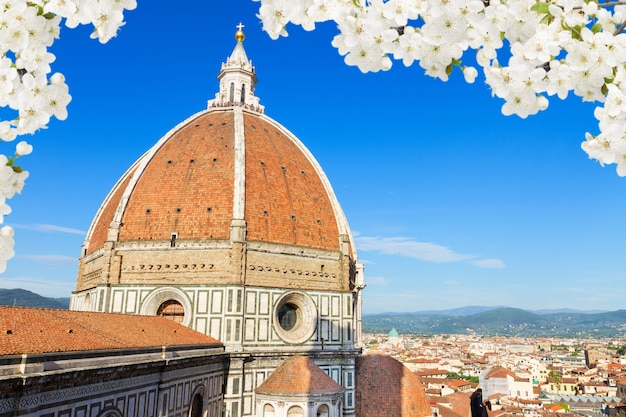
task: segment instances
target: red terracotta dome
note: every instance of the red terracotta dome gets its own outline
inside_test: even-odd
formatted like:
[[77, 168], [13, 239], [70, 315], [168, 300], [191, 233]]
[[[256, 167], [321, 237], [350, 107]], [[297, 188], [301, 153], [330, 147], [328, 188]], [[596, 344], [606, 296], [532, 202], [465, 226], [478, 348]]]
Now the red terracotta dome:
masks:
[[[174, 232], [179, 240], [229, 239], [232, 219], [243, 218], [247, 226], [246, 240], [268, 242], [331, 250], [339, 250], [339, 234], [347, 234], [346, 222], [326, 177], [310, 153], [299, 140], [283, 127], [263, 114], [239, 108], [239, 119], [234, 108], [213, 108], [198, 114], [176, 127], [135, 163], [118, 182], [101, 207], [88, 233], [85, 250], [87, 255], [103, 247], [105, 241], [169, 240]], [[243, 207], [242, 216], [236, 214], [238, 199]], [[244, 146], [243, 152], [236, 150], [238, 141]], [[237, 182], [243, 185], [243, 190], [237, 190]], [[239, 164], [243, 172], [236, 172]]]
[[356, 417], [420, 417], [431, 416], [432, 412], [425, 392], [419, 380], [409, 369], [392, 357], [379, 354], [367, 354], [356, 358]]

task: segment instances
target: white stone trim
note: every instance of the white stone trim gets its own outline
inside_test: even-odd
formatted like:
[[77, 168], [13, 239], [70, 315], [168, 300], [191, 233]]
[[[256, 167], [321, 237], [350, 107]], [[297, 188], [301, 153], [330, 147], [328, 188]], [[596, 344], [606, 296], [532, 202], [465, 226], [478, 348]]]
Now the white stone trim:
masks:
[[234, 184], [233, 219], [239, 219], [243, 220], [245, 217], [245, 199], [246, 185], [245, 168], [246, 170], [244, 120], [241, 106], [233, 108], [234, 114]]
[[180, 302], [183, 307], [185, 314], [182, 324], [189, 327], [194, 311], [191, 301], [187, 295], [179, 289], [172, 287], [158, 287], [143, 300], [140, 312], [141, 315], [155, 316], [159, 307], [164, 301], [173, 300]]

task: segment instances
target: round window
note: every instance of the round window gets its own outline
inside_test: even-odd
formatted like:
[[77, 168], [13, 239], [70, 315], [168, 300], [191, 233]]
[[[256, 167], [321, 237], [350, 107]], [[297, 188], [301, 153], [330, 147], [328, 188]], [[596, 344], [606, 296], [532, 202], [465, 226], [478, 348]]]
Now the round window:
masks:
[[278, 310], [278, 321], [280, 325], [285, 331], [289, 331], [293, 330], [298, 322], [298, 316], [299, 310], [297, 305], [292, 303], [286, 303]]
[[317, 317], [315, 305], [309, 297], [302, 293], [291, 292], [282, 296], [278, 301], [275, 307], [274, 318], [275, 323], [274, 327], [278, 335], [287, 342], [292, 343], [302, 343], [306, 341], [311, 337], [315, 330], [317, 322]]

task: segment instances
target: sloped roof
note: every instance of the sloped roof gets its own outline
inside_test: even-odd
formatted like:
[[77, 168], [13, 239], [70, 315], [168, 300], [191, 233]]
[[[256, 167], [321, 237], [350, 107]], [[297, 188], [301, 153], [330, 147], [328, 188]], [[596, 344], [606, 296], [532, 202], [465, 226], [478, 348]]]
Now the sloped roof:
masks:
[[285, 360], [255, 391], [257, 394], [282, 395], [333, 394], [342, 392], [346, 389], [331, 378], [308, 357], [300, 356], [295, 356]]
[[419, 380], [409, 369], [392, 357], [378, 354], [368, 354], [356, 358], [356, 417], [418, 417], [431, 416], [432, 412], [427, 397]]
[[31, 354], [138, 348], [192, 345], [222, 345], [218, 340], [162, 317], [71, 311], [63, 310], [0, 306], [0, 355]]
[[512, 371], [506, 368], [499, 366], [494, 367], [486, 374], [485, 379], [500, 378], [505, 378], [510, 377], [517, 381], [529, 381], [529, 378], [522, 378]]
[[454, 416], [468, 417], [470, 413], [470, 393], [455, 393], [447, 395], [435, 400], [439, 406], [439, 410], [442, 417], [456, 417]]

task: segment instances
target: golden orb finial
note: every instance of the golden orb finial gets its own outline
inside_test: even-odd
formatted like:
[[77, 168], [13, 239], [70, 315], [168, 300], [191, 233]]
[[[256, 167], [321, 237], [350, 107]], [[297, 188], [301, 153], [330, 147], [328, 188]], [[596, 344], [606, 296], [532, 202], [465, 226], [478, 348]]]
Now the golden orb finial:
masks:
[[241, 42], [245, 39], [245, 35], [242, 29], [243, 29], [244, 26], [241, 22], [236, 26], [238, 29], [235, 34], [235, 39], [236, 37], [237, 42]]

